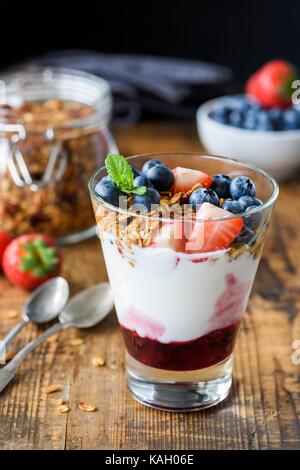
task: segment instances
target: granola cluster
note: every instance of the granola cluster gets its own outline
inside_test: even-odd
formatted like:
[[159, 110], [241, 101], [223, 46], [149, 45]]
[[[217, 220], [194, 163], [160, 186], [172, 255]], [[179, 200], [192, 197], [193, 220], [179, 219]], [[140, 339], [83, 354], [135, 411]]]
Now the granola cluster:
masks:
[[[134, 261], [130, 257], [131, 250], [133, 245], [141, 247], [149, 247], [163, 225], [163, 219], [178, 219], [183, 218], [186, 220], [191, 219], [195, 219], [196, 213], [188, 203], [189, 195], [200, 186], [198, 184], [187, 193], [180, 192], [173, 194], [170, 192], [162, 192], [160, 203], [155, 210], [140, 215], [135, 212], [131, 216], [130, 212], [132, 201], [130, 195], [127, 200], [127, 211], [120, 212], [112, 210], [100, 203], [93, 201], [99, 236], [103, 240], [107, 235], [113, 239], [122, 257], [126, 248], [127, 261], [133, 265]], [[263, 246], [264, 235], [265, 227], [260, 227], [257, 231], [252, 243], [248, 244], [232, 243], [228, 250], [228, 256], [233, 261], [246, 252], [250, 253], [254, 259], [260, 256]]]
[[162, 192], [160, 203], [155, 210], [148, 212], [146, 217], [145, 214], [136, 215], [136, 213], [130, 214], [130, 210], [132, 206], [132, 201], [130, 196], [127, 201], [129, 211], [125, 213], [120, 213], [111, 210], [101, 204], [94, 202], [95, 206], [95, 215], [101, 239], [105, 233], [110, 233], [121, 251], [125, 248], [129, 249], [134, 245], [141, 247], [146, 247], [150, 246], [154, 237], [162, 226], [163, 222], [161, 219], [166, 218], [172, 219], [183, 216], [183, 210], [185, 218], [193, 218], [195, 214], [191, 207], [184, 211], [183, 201], [185, 200], [187, 194], [181, 193], [173, 194], [169, 192]]
[[[107, 145], [105, 137], [98, 128], [76, 126], [77, 122], [92, 115], [94, 108], [75, 102], [70, 102], [59, 100], [50, 100], [43, 103], [25, 103], [19, 108], [12, 108], [7, 105], [0, 107], [0, 120], [13, 124], [22, 122], [26, 130], [26, 138], [18, 141], [18, 149], [22, 155], [31, 178], [35, 181], [41, 181], [49, 161], [49, 156], [55, 145], [60, 144], [60, 153], [50, 182], [34, 191], [30, 185], [18, 186], [13, 179], [7, 165], [0, 167], [0, 230], [8, 231], [14, 234], [29, 233], [33, 231], [40, 231], [58, 237], [81, 231], [93, 226], [94, 220], [87, 187], [90, 176], [95, 169], [103, 164], [104, 158], [107, 152]], [[55, 140], [50, 140], [45, 137], [45, 131], [50, 127], [55, 131]], [[60, 157], [65, 163], [62, 176], [58, 177]], [[9, 141], [13, 135], [7, 134], [3, 137]], [[4, 162], [9, 158], [4, 155]]]

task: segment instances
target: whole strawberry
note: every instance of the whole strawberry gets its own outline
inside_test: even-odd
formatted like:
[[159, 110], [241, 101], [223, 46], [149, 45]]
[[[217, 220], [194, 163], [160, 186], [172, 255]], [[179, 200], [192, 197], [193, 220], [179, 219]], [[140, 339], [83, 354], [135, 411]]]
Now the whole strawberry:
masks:
[[13, 238], [10, 234], [6, 233], [8, 232], [0, 231], [0, 270], [1, 272], [2, 265], [2, 261], [4, 252], [6, 248], [10, 243], [13, 239]]
[[293, 92], [292, 83], [297, 77], [297, 73], [294, 66], [283, 60], [277, 59], [268, 62], [249, 78], [246, 84], [246, 93], [250, 96], [258, 101], [264, 108], [289, 108], [292, 104], [291, 96]]
[[22, 235], [16, 238], [8, 245], [3, 254], [3, 270], [8, 280], [14, 284], [31, 291], [50, 278], [57, 275], [61, 269], [62, 258], [58, 248], [54, 240], [49, 235], [35, 234]]

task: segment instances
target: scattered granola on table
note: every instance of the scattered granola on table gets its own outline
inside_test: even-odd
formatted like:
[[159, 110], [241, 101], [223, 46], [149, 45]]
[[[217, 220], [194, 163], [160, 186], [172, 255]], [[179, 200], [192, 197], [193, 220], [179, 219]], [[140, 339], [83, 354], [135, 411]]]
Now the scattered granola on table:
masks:
[[42, 388], [43, 393], [47, 395], [61, 391], [61, 386], [57, 384], [51, 384], [53, 385], [46, 386]]
[[93, 412], [97, 410], [96, 406], [93, 405], [88, 403], [80, 402], [78, 406], [80, 410], [87, 412]]

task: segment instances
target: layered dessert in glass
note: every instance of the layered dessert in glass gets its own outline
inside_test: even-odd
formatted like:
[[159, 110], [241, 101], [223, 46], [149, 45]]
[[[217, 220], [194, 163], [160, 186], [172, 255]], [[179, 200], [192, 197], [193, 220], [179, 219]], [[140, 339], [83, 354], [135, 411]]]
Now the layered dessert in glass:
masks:
[[186, 153], [143, 155], [128, 159], [133, 176], [128, 172], [125, 187], [111, 154], [107, 167], [100, 170], [91, 179], [90, 188], [99, 233], [109, 278], [113, 291], [116, 310], [127, 350], [127, 369], [129, 389], [137, 400], [154, 407], [170, 410], [196, 410], [215, 405], [227, 397], [231, 387], [233, 350], [242, 316], [245, 311], [259, 261], [266, 231], [278, 190], [275, 181], [263, 171], [228, 159]]

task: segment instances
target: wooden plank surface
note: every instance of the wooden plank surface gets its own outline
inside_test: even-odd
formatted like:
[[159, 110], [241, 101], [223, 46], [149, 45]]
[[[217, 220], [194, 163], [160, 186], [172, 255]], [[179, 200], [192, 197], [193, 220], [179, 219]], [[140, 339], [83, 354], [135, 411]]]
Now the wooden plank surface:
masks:
[[[199, 413], [170, 413], [152, 410], [134, 401], [127, 392], [124, 370], [124, 348], [114, 312], [100, 325], [92, 330], [84, 331], [69, 330], [61, 333], [38, 349], [23, 363], [15, 380], [0, 397], [0, 449], [281, 449], [300, 449], [300, 365], [294, 365], [291, 358], [293, 353], [292, 342], [300, 337], [300, 235], [298, 229], [300, 225], [300, 189], [298, 176], [292, 181], [281, 185], [281, 192], [247, 312], [244, 319], [236, 348], [233, 389], [230, 396], [222, 405]], [[202, 151], [193, 124], [148, 123], [117, 131], [117, 138], [120, 149], [126, 155], [155, 151], [179, 150]], [[70, 282], [74, 292], [107, 278], [98, 240], [94, 239], [71, 247], [64, 247], [64, 274]], [[19, 316], [27, 293], [10, 285], [0, 275], [0, 337], [17, 322], [17, 318], [7, 319], [7, 310], [16, 310]], [[37, 327], [29, 324], [13, 345], [16, 350], [39, 334]], [[62, 392], [47, 396], [41, 392], [43, 387], [54, 383], [62, 385]], [[59, 414], [56, 409], [60, 396], [66, 400], [71, 410], [66, 414]], [[98, 410], [92, 413], [86, 413], [77, 408], [80, 401], [94, 404]], [[92, 366], [91, 361], [94, 356], [102, 356], [106, 361], [106, 366], [97, 368]], [[79, 337], [83, 340], [81, 345], [74, 346], [71, 339]]]

